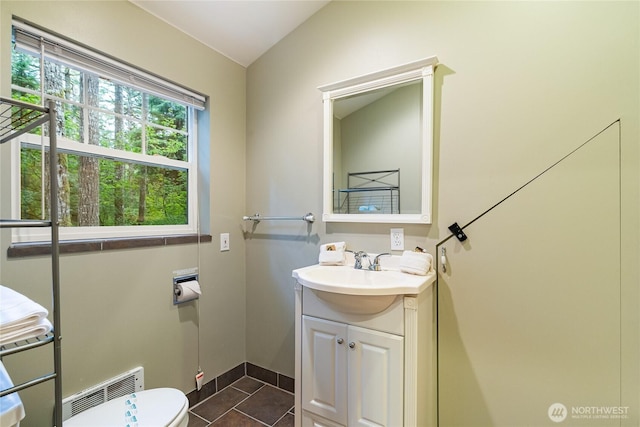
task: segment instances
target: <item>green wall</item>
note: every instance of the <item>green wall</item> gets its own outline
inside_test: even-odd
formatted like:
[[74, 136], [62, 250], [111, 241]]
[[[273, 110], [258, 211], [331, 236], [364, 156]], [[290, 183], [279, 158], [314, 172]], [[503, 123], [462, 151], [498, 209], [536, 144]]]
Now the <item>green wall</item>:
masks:
[[[464, 225], [618, 118], [622, 119], [622, 295], [622, 397], [636, 411], [629, 425], [637, 425], [639, 371], [638, 330], [639, 188], [640, 12], [638, 2], [459, 2], [332, 1], [249, 67], [247, 77], [247, 207], [250, 212], [291, 215], [310, 211], [318, 215], [322, 210], [322, 96], [317, 87], [435, 55], [441, 61], [435, 72], [434, 171], [433, 225], [404, 225], [406, 247], [420, 246], [435, 255], [435, 244], [450, 234], [446, 226], [456, 222]], [[293, 269], [317, 262], [318, 244], [345, 240], [351, 249], [378, 252], [389, 252], [389, 225], [314, 223], [310, 231], [303, 224], [264, 224], [258, 224], [257, 237], [247, 241], [247, 355], [251, 362], [290, 374], [293, 370]], [[598, 224], [594, 224], [593, 246], [598, 251]]]
[[[201, 183], [203, 188], [210, 187], [210, 195], [205, 199], [202, 229], [214, 236], [213, 243], [109, 251], [61, 256], [63, 389], [65, 397], [141, 364], [145, 369], [145, 388], [168, 386], [190, 392], [196, 387], [194, 378], [200, 362], [207, 381], [245, 361], [245, 281], [244, 242], [239, 231], [239, 220], [245, 213], [245, 68], [206, 47], [126, 1], [16, 1], [2, 1], [0, 5], [0, 93], [10, 97], [10, 47], [12, 14], [209, 96], [210, 114], [201, 119], [207, 132], [201, 133], [200, 161], [205, 177]], [[6, 250], [10, 242], [9, 230], [2, 230], [0, 250], [0, 281], [47, 305], [50, 300], [48, 262], [46, 257], [6, 259]], [[174, 307], [172, 303], [172, 271], [199, 266], [203, 295], [198, 305], [191, 303]], [[42, 402], [53, 402], [52, 385], [45, 384], [20, 392], [28, 415], [22, 426], [47, 426], [51, 419], [50, 405]], [[18, 382], [48, 370], [52, 357], [47, 345], [46, 350], [10, 356], [4, 362], [14, 381]], [[3, 194], [0, 210], [5, 217], [9, 211], [9, 143], [0, 148], [0, 188]], [[231, 252], [218, 251], [217, 236], [222, 232], [231, 232]]]
[[[382, 253], [389, 250], [389, 225], [286, 222], [262, 222], [253, 230], [239, 219], [246, 214], [293, 215], [322, 212], [322, 97], [316, 87], [437, 54], [434, 153], [434, 224], [404, 226], [406, 247], [419, 245], [434, 253], [436, 243], [448, 235], [447, 226], [453, 222], [466, 223], [616, 119], [622, 118], [622, 315], [622, 397], [635, 411], [628, 425], [637, 425], [640, 394], [638, 309], [640, 305], [638, 264], [640, 216], [639, 183], [640, 6], [634, 2], [331, 2], [246, 69], [193, 40], [126, 1], [85, 2], [3, 1], [0, 6], [0, 94], [10, 94], [9, 57], [11, 15], [15, 15], [210, 96], [208, 144], [200, 148], [210, 175], [209, 216], [203, 225], [214, 236], [211, 244], [128, 250], [61, 256], [64, 387], [66, 396], [140, 364], [146, 368], [146, 387], [173, 386], [191, 392], [199, 355], [208, 380], [245, 360], [293, 376], [294, 308], [292, 269], [316, 263], [319, 244], [344, 239], [350, 248]], [[37, 300], [48, 301], [47, 258], [6, 259], [9, 232], [1, 230], [0, 282], [12, 285]], [[198, 322], [196, 306], [171, 306], [171, 271], [200, 265], [203, 291]], [[23, 426], [47, 425], [51, 413], [41, 402], [52, 401], [51, 388], [44, 385], [22, 393], [29, 417]], [[49, 351], [5, 361], [16, 382], [48, 364]], [[0, 192], [9, 191], [9, 157], [7, 144], [0, 148]], [[231, 252], [217, 251], [217, 235], [231, 232]], [[7, 198], [0, 198], [0, 214], [11, 211]], [[594, 224], [594, 251], [598, 246], [598, 224]]]

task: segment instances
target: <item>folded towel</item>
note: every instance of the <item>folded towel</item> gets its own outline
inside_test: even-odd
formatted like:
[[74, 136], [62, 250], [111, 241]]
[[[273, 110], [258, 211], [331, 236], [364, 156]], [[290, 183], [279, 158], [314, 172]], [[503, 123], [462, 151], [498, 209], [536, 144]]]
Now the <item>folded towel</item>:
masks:
[[0, 285], [0, 344], [4, 344], [18, 341], [46, 334], [51, 331], [52, 327], [50, 322], [46, 318], [48, 312], [45, 308], [21, 294], [9, 288]]
[[346, 261], [345, 258], [345, 251], [326, 251], [324, 252], [320, 252], [319, 257], [319, 265], [344, 265]]
[[0, 345], [3, 345], [41, 336], [51, 332], [52, 328], [52, 325], [48, 319], [44, 318], [36, 322], [19, 328], [0, 329]]
[[321, 245], [320, 250], [321, 252], [328, 251], [344, 251], [346, 248], [346, 243], [344, 242], [336, 242], [332, 243], [329, 243]]
[[48, 312], [45, 308], [21, 294], [7, 287], [0, 285], [0, 299], [1, 303], [0, 310], [0, 331], [6, 328], [17, 327], [24, 325], [29, 325], [37, 322], [41, 319], [47, 317]]
[[335, 242], [321, 245], [320, 249], [319, 258], [319, 265], [344, 265], [346, 261], [345, 255], [346, 243], [344, 242]]
[[426, 274], [432, 270], [433, 258], [431, 254], [411, 251], [404, 251], [400, 261], [400, 270], [406, 273], [418, 275], [428, 275]]

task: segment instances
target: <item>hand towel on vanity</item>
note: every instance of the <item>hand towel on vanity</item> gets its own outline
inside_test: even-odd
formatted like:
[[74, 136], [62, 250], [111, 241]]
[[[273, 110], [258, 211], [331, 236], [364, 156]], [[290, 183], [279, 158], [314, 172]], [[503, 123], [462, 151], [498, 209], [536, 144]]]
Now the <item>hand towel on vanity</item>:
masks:
[[406, 273], [425, 276], [431, 270], [433, 262], [433, 257], [429, 253], [410, 251], [404, 251], [400, 261], [400, 270]]
[[4, 344], [18, 341], [46, 334], [51, 331], [52, 327], [51, 323], [46, 318], [48, 312], [45, 308], [21, 294], [9, 288], [0, 285], [0, 344]]
[[335, 242], [321, 245], [320, 249], [319, 258], [319, 264], [324, 265], [344, 265], [346, 260], [345, 261], [345, 256], [346, 242]]

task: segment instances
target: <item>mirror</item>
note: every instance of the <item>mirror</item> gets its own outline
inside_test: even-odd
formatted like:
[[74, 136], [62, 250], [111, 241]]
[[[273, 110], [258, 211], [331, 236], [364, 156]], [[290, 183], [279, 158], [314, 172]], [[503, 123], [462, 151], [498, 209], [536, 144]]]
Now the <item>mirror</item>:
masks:
[[415, 223], [431, 223], [431, 209], [433, 117], [433, 70], [438, 61], [435, 56], [418, 61], [321, 87], [324, 106], [324, 141], [323, 220], [327, 222]]

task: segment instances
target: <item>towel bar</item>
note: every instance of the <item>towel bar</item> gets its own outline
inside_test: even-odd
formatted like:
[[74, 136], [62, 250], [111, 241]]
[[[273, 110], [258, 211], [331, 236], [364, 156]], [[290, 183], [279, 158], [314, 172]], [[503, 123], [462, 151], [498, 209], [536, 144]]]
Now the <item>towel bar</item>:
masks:
[[293, 216], [266, 216], [264, 217], [257, 213], [252, 216], [243, 216], [243, 220], [247, 221], [248, 220], [253, 221], [257, 223], [264, 220], [302, 220], [308, 223], [312, 223], [316, 220], [312, 213], [308, 213], [305, 215], [300, 217], [300, 216], [295, 217]]

